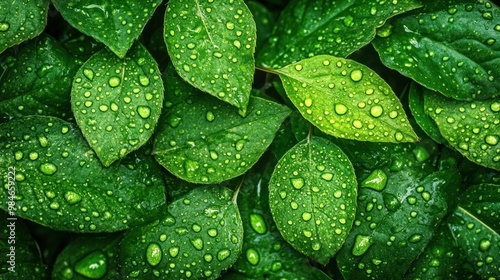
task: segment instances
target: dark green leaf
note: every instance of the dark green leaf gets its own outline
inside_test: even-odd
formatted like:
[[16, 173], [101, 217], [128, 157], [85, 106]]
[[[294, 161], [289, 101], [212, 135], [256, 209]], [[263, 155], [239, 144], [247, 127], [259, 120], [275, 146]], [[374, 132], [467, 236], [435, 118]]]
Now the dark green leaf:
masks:
[[142, 227], [138, 227], [126, 233], [120, 245], [121, 271], [123, 278], [128, 277], [143, 279], [216, 279], [222, 271], [230, 267], [236, 260], [241, 251], [243, 236], [243, 228], [239, 212], [235, 204], [233, 191], [223, 187], [199, 187], [171, 203], [162, 219]]
[[320, 55], [289, 65], [277, 71], [279, 73], [288, 96], [306, 119], [325, 133], [342, 138], [354, 139], [362, 141], [387, 142], [413, 142], [417, 140], [417, 136], [412, 129], [400, 102], [389, 86], [374, 72], [365, 66], [354, 61], [325, 55]]
[[155, 140], [154, 154], [157, 160], [168, 170], [175, 175], [187, 181], [206, 184], [221, 182], [238, 176], [250, 169], [270, 145], [280, 125], [290, 112], [288, 108], [278, 104], [258, 98], [251, 97], [246, 117], [240, 116], [235, 108], [210, 96], [197, 93], [184, 102], [172, 107], [160, 122]]
[[293, 0], [282, 12], [269, 43], [265, 45], [258, 55], [258, 64], [275, 69], [283, 67], [289, 64], [312, 56], [326, 54], [341, 57], [345, 57], [369, 43], [375, 36], [376, 28], [382, 26], [387, 19], [393, 16], [421, 6], [418, 0], [386, 1], [352, 0], [336, 2], [322, 0], [316, 1], [311, 6], [311, 2], [300, 0]]
[[29, 1], [3, 1], [0, 7], [0, 53], [10, 47], [37, 36], [43, 31], [47, 22], [47, 14], [50, 1], [48, 0], [31, 0]]
[[164, 88], [156, 62], [142, 45], [136, 44], [130, 50], [125, 58], [121, 59], [105, 48], [94, 55], [79, 69], [74, 78], [71, 96], [72, 109], [78, 125], [81, 129], [84, 136], [103, 164], [107, 166], [142, 146], [152, 135], [160, 114], [163, 103], [163, 96]]
[[345, 154], [335, 145], [329, 141], [318, 137], [314, 137], [302, 141], [286, 153], [279, 161], [269, 183], [269, 200], [271, 212], [278, 228], [282, 235], [294, 248], [322, 264], [326, 264], [331, 257], [340, 249], [351, 228], [356, 208], [357, 185], [353, 167]]
[[83, 61], [87, 61], [91, 56], [100, 50], [105, 46], [98, 42], [93, 38], [85, 35], [80, 32], [72, 27], [68, 26], [62, 36], [63, 38], [59, 41], [69, 53], [75, 57]]
[[484, 99], [500, 96], [500, 44], [499, 37], [500, 25], [498, 19], [500, 15], [500, 9], [489, 1], [448, 0], [446, 1], [427, 1], [426, 6], [407, 15], [394, 20], [381, 31], [373, 43], [384, 64], [398, 71], [430, 89], [440, 92], [446, 96], [461, 100]]
[[257, 50], [264, 44], [265, 40], [271, 36], [273, 29], [275, 25], [275, 19], [273, 14], [265, 5], [260, 3], [256, 1], [249, 1], [246, 3], [256, 22], [256, 38], [257, 36], [256, 48]]
[[179, 75], [193, 86], [235, 106], [245, 113], [248, 103], [255, 69], [253, 55], [256, 43], [256, 26], [251, 14], [243, 0], [221, 1], [212, 1], [170, 0], [165, 16], [165, 42], [174, 65]]
[[132, 45], [134, 41], [141, 33], [148, 20], [150, 19], [161, 0], [150, 0], [136, 1], [130, 0], [108, 1], [96, 4], [93, 0], [53, 0], [52, 3], [68, 23], [83, 33], [92, 37], [108, 46], [111, 51], [121, 58], [125, 57], [126, 53]]
[[0, 55], [0, 66], [2, 74], [0, 76], [0, 121], [6, 121], [12, 118], [27, 115], [51, 115], [63, 118], [71, 117], [70, 104], [70, 97], [71, 81], [79, 66], [78, 62], [69, 54], [52, 38], [46, 35], [42, 35], [21, 45], [17, 49], [12, 48]]
[[[153, 220], [156, 213], [165, 206], [164, 188], [161, 176], [161, 167], [157, 166], [151, 157], [145, 157], [146, 151], [142, 150], [124, 159], [119, 163], [105, 169], [86, 142], [76, 126], [53, 117], [30, 116], [16, 119], [0, 125], [0, 166], [2, 182], [6, 185], [10, 168], [15, 168], [15, 189], [16, 215], [58, 230], [78, 232], [111, 232], [121, 230]], [[0, 209], [8, 209], [7, 201], [10, 196], [6, 188], [0, 192]]]

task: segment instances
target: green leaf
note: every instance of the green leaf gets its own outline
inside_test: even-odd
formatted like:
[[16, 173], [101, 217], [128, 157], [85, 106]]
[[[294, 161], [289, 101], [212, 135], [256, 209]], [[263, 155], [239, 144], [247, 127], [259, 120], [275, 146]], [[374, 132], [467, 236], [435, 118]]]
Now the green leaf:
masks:
[[12, 197], [16, 203], [16, 215], [36, 222], [54, 229], [75, 232], [114, 232], [151, 221], [154, 217], [165, 205], [165, 197], [161, 169], [143, 150], [131, 155], [109, 168], [104, 168], [86, 142], [76, 126], [53, 117], [30, 116], [16, 119], [0, 125], [0, 173], [3, 184], [7, 184], [9, 168], [15, 168], [15, 194], [13, 198], [5, 188], [0, 193], [0, 208], [6, 210], [8, 197]]
[[500, 118], [500, 98], [478, 101], [459, 101], [445, 97], [435, 92], [428, 90], [424, 92], [424, 105], [426, 113], [436, 122], [442, 136], [447, 140], [450, 145], [470, 160], [480, 165], [495, 169], [500, 171], [500, 132], [499, 128]]
[[199, 187], [178, 199], [168, 206], [168, 211], [160, 220], [144, 226], [135, 228], [126, 233], [120, 245], [120, 261], [122, 265], [121, 272], [122, 277], [130, 277], [142, 279], [215, 279], [235, 262], [241, 251], [243, 236], [243, 229], [240, 216], [233, 197], [234, 192], [224, 187]]
[[449, 97], [460, 100], [485, 99], [500, 96], [500, 59], [500, 43], [498, 39], [500, 28], [498, 20], [500, 16], [500, 9], [489, 1], [448, 0], [427, 2], [424, 8], [396, 19], [379, 32], [379, 37], [372, 42], [385, 65], [400, 72], [428, 88], [439, 92]]
[[74, 78], [71, 99], [72, 108], [78, 125], [81, 129], [84, 136], [103, 164], [107, 166], [142, 146], [151, 136], [158, 121], [163, 103], [163, 85], [157, 64], [144, 47], [138, 43], [132, 47], [126, 57], [121, 60], [108, 50], [104, 49], [95, 54], [79, 69]]
[[103, 43], [114, 53], [121, 58], [124, 58], [127, 52], [131, 47], [135, 39], [141, 34], [143, 29], [147, 22], [152, 16], [156, 8], [161, 2], [161, 0], [148, 0], [138, 1], [128, 0], [108, 1], [98, 4], [91, 0], [52, 0], [53, 4], [67, 22], [80, 31], [85, 34], [91, 36], [98, 41]]
[[324, 132], [337, 137], [363, 141], [386, 142], [413, 142], [417, 140], [417, 135], [413, 132], [400, 102], [389, 86], [374, 72], [365, 66], [354, 61], [325, 55], [319, 55], [287, 66], [277, 71], [281, 78], [287, 94], [304, 118]]
[[481, 184], [470, 187], [467, 192], [463, 194], [459, 206], [448, 220], [449, 227], [458, 245], [467, 258], [470, 263], [474, 265], [475, 272], [480, 275], [482, 279], [489, 279], [499, 275], [500, 267], [500, 208], [500, 185], [486, 184]]
[[0, 7], [0, 53], [10, 47], [37, 36], [43, 31], [46, 25], [48, 9], [50, 1], [48, 0], [34, 0], [30, 1], [4, 1]]
[[165, 41], [172, 61], [179, 75], [193, 86], [235, 106], [244, 113], [248, 104], [255, 68], [253, 55], [256, 43], [256, 26], [251, 14], [243, 0], [223, 1], [204, 1], [170, 0], [165, 16]]
[[297, 61], [317, 55], [332, 55], [340, 57], [345, 57], [369, 43], [375, 36], [376, 28], [382, 26], [387, 19], [393, 16], [421, 6], [420, 2], [415, 0], [389, 1], [351, 0], [338, 2], [332, 1], [315, 1], [313, 6], [309, 1], [295, 0], [290, 2], [282, 12], [274, 30], [273, 36], [258, 54], [257, 61], [262, 66], [277, 69]]
[[247, 1], [246, 3], [250, 11], [251, 12], [256, 23], [256, 49], [258, 50], [272, 34], [273, 29], [275, 25], [275, 18], [273, 14], [269, 8], [259, 2], [255, 1]]
[[69, 244], [64, 249], [59, 255], [55, 263], [52, 273], [52, 279], [72, 279], [76, 280], [99, 279], [119, 279], [117, 257], [119, 241], [121, 240], [121, 235], [105, 235], [101, 236], [81, 236]]
[[251, 97], [246, 117], [240, 116], [233, 107], [209, 96], [199, 93], [190, 97], [186, 101], [172, 107], [159, 123], [155, 141], [154, 154], [157, 160], [169, 171], [180, 178], [190, 182], [208, 184], [221, 182], [238, 176], [244, 173], [254, 165], [271, 143], [282, 122], [289, 114], [289, 109], [282, 105], [258, 98]]
[[0, 77], [0, 121], [6, 121], [12, 118], [27, 115], [51, 115], [63, 118], [71, 118], [70, 103], [70, 91], [72, 78], [79, 66], [79, 62], [64, 50], [61, 45], [51, 37], [44, 34], [15, 48], [10, 49], [0, 55], [0, 68], [3, 68]]
[[269, 184], [269, 199], [271, 212], [278, 228], [282, 235], [294, 248], [324, 265], [340, 248], [344, 242], [352, 226], [356, 209], [357, 185], [353, 167], [345, 154], [335, 145], [329, 141], [318, 137], [313, 137], [300, 142], [283, 156], [276, 167]]
[[83, 61], [87, 61], [91, 56], [103, 48], [104, 48], [104, 45], [98, 42], [93, 38], [89, 36], [83, 35], [82, 33], [68, 25], [68, 26], [61, 37], [60, 42], [69, 53], [75, 57]]

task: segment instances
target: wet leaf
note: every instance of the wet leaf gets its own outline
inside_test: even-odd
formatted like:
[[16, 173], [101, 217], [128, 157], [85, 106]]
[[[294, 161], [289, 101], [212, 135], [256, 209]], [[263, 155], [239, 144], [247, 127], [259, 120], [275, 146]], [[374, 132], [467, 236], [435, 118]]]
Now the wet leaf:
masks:
[[105, 48], [94, 55], [79, 69], [74, 78], [71, 99], [72, 108], [78, 125], [81, 129], [84, 136], [104, 165], [109, 166], [115, 161], [140, 148], [152, 135], [160, 114], [163, 103], [163, 85], [156, 62], [142, 45], [136, 44], [129, 52], [125, 58], [121, 59]]
[[120, 245], [121, 276], [144, 279], [185, 279], [189, 278], [198, 279], [215, 279], [235, 262], [241, 251], [243, 236], [243, 229], [239, 212], [233, 200], [234, 192], [224, 187], [199, 187], [176, 200], [168, 206], [168, 212], [164, 214], [163, 218], [145, 226], [135, 228], [126, 233]]
[[424, 96], [424, 105], [426, 113], [436, 122], [442, 136], [447, 140], [450, 145], [470, 160], [480, 165], [495, 169], [500, 170], [500, 98], [478, 101], [459, 101], [445, 97], [435, 92], [429, 91], [425, 91]]
[[498, 39], [500, 28], [498, 20], [500, 16], [500, 9], [489, 1], [448, 0], [427, 2], [424, 8], [415, 11], [392, 21], [390, 25], [385, 26], [373, 43], [385, 65], [400, 72], [428, 88], [440, 92], [446, 96], [460, 100], [487, 99], [500, 95], [500, 59], [500, 43]]
[[387, 19], [396, 15], [416, 8], [421, 6], [420, 2], [415, 0], [389, 1], [352, 0], [339, 2], [325, 1], [316, 1], [312, 6], [309, 1], [295, 0], [290, 2], [282, 12], [274, 30], [273, 36], [258, 54], [257, 61], [262, 66], [277, 69], [297, 61], [317, 55], [331, 55], [341, 57], [345, 57], [369, 43], [375, 36], [376, 28], [382, 26]]
[[300, 142], [285, 154], [278, 163], [269, 183], [269, 200], [271, 212], [278, 228], [283, 236], [295, 249], [312, 258], [322, 264], [326, 264], [331, 257], [340, 249], [351, 228], [356, 208], [357, 185], [353, 167], [345, 154], [335, 145], [329, 141], [318, 137], [313, 137]]
[[21, 45], [17, 48], [11, 48], [0, 55], [0, 68], [2, 68], [0, 78], [0, 122], [5, 122], [12, 118], [28, 115], [50, 115], [65, 118], [71, 117], [70, 104], [70, 97], [71, 81], [79, 66], [79, 62], [64, 50], [61, 45], [52, 38], [46, 35], [42, 35]]
[[277, 71], [281, 78], [287, 94], [304, 118], [324, 132], [331, 135], [342, 138], [354, 139], [362, 141], [385, 142], [413, 142], [417, 140], [417, 135], [413, 132], [400, 102], [389, 86], [374, 72], [365, 66], [354, 61], [325, 55], [320, 55], [289, 65]]
[[43, 31], [46, 25], [48, 9], [50, 1], [48, 0], [34, 0], [30, 1], [17, 1], [3, 2], [0, 8], [0, 53], [10, 47], [37, 36]]
[[243, 0], [223, 1], [204, 1], [170, 0], [165, 16], [165, 41], [172, 61], [179, 75], [193, 86], [235, 106], [244, 113], [248, 104], [255, 69], [253, 55], [256, 43], [256, 26], [251, 14]]
[[63, 34], [61, 39], [59, 39], [60, 42], [69, 53], [75, 57], [83, 61], [87, 61], [91, 56], [100, 50], [105, 47], [104, 44], [97, 42], [94, 38], [85, 35], [70, 26], [69, 25]]
[[270, 145], [283, 120], [289, 115], [289, 108], [263, 99], [251, 97], [246, 117], [239, 115], [235, 107], [201, 93], [190, 96], [185, 102], [172, 106], [159, 123], [155, 141], [154, 154], [157, 160], [168, 170], [173, 174], [189, 182], [208, 184], [221, 182], [238, 176], [250, 169]]
[[[4, 184], [7, 184], [7, 172], [9, 167], [15, 168], [16, 202], [16, 215], [57, 230], [77, 232], [111, 232], [123, 230], [153, 220], [158, 211], [165, 206], [165, 199], [161, 168], [149, 157], [145, 157], [146, 151], [142, 150], [123, 159], [120, 163], [104, 168], [84, 139], [77, 126], [53, 117], [30, 116], [15, 119], [0, 125], [0, 173]], [[8, 193], [7, 189], [0, 191], [0, 208], [6, 210]]]
[[271, 35], [276, 22], [274, 15], [270, 9], [263, 4], [259, 2], [255, 1], [247, 1], [246, 3], [253, 17], [256, 22], [256, 49], [258, 50], [265, 42]]
[[142, 31], [147, 22], [152, 16], [156, 8], [161, 2], [161, 0], [152, 0], [134, 1], [130, 0], [108, 1], [98, 4], [91, 0], [53, 0], [52, 3], [68, 23], [83, 33], [92, 37], [98, 41], [103, 43], [115, 54], [120, 58], [124, 57]]

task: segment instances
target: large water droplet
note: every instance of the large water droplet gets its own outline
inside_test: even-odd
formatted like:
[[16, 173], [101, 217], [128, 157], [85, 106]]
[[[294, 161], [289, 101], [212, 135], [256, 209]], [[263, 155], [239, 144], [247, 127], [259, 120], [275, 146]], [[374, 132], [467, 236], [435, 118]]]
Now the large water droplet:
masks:
[[48, 175], [52, 175], [56, 173], [57, 172], [57, 168], [54, 164], [50, 163], [45, 163], [40, 166], [40, 171], [45, 174]]
[[299, 177], [300, 178], [292, 178], [291, 180], [292, 186], [296, 189], [300, 189], [304, 186], [305, 182], [304, 179]]
[[175, 258], [179, 253], [179, 247], [174, 246], [174, 247], [169, 248], [169, 255], [173, 258]]
[[384, 204], [389, 211], [393, 212], [397, 210], [400, 206], [401, 204], [399, 200], [393, 195], [388, 193], [383, 193]]
[[160, 246], [156, 243], [152, 242], [154, 243], [150, 243], [146, 251], [146, 258], [149, 264], [153, 266], [157, 266], [161, 261], [162, 259], [163, 253]]
[[83, 72], [84, 76], [91, 81], [93, 80], [94, 76], [94, 72], [90, 69], [84, 69]]
[[258, 252], [254, 249], [252, 248], [248, 248], [246, 252], [246, 258], [248, 262], [252, 265], [257, 265], [259, 261], [259, 256]]
[[149, 78], [147, 76], [141, 75], [139, 77], [139, 83], [143, 86], [148, 86], [150, 82]]
[[217, 254], [217, 259], [220, 261], [222, 261], [226, 259], [230, 256], [231, 252], [227, 249], [224, 249], [220, 250]]
[[6, 22], [0, 22], [0, 32], [5, 32], [9, 30], [10, 26], [10, 24]]
[[74, 204], [78, 203], [82, 199], [80, 195], [74, 192], [70, 191], [69, 191], [65, 193], [64, 196], [66, 200], [69, 204]]
[[198, 238], [194, 239], [190, 240], [190, 241], [194, 248], [198, 250], [202, 250], [204, 247], [204, 243], [202, 239], [201, 238]]
[[143, 118], [145, 119], [149, 117], [151, 113], [151, 111], [150, 107], [146, 106], [138, 106], [137, 109], [138, 114]]
[[372, 244], [373, 242], [373, 240], [371, 236], [359, 235], [357, 235], [355, 241], [355, 243], [352, 249], [352, 254], [355, 256], [360, 256], [364, 254]]
[[362, 71], [358, 69], [354, 69], [356, 70], [351, 71], [350, 76], [352, 80], [356, 82], [361, 80], [363, 76], [363, 75]]
[[375, 170], [371, 172], [369, 176], [364, 180], [360, 183], [361, 187], [365, 187], [373, 189], [378, 191], [382, 191], [385, 187], [387, 182], [387, 174], [383, 171], [380, 169], [375, 169]]
[[255, 213], [252, 213], [250, 216], [250, 220], [252, 229], [257, 233], [260, 234], [265, 234], [267, 231], [267, 227], [263, 216], [259, 214]]
[[121, 79], [119, 77], [115, 76], [114, 76], [110, 78], [109, 78], [108, 82], [109, 86], [114, 88], [115, 87], [119, 86], [121, 82]]
[[335, 112], [339, 115], [344, 115], [348, 111], [347, 107], [343, 104], [339, 103], [337, 103], [334, 108]]
[[93, 279], [100, 279], [106, 274], [107, 270], [107, 259], [104, 253], [100, 251], [95, 251], [89, 254], [75, 264], [74, 268], [77, 273], [88, 278]]

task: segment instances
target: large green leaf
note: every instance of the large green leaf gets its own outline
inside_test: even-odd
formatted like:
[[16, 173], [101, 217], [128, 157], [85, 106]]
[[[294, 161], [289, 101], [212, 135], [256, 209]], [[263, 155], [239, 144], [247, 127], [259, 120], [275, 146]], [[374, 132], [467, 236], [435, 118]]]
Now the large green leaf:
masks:
[[340, 249], [351, 229], [356, 208], [357, 185], [353, 167], [346, 155], [335, 145], [329, 141], [318, 137], [313, 137], [301, 141], [284, 155], [278, 163], [269, 183], [269, 200], [271, 212], [278, 228], [282, 235], [294, 248], [322, 264], [326, 264], [333, 255]]
[[81, 63], [65, 51], [53, 38], [46, 35], [42, 35], [21, 45], [17, 48], [10, 49], [0, 55], [1, 74], [0, 79], [0, 123], [12, 118], [27, 115], [51, 115], [66, 118], [71, 117], [71, 111], [69, 111], [71, 82], [73, 77]]
[[375, 36], [376, 28], [382, 26], [387, 19], [393, 16], [421, 6], [420, 2], [416, 0], [384, 1], [359, 0], [335, 1], [314, 1], [314, 5], [310, 1], [292, 0], [282, 12], [274, 30], [273, 35], [259, 53], [257, 59], [261, 66], [277, 69], [297, 61], [316, 55], [327, 54], [341, 57], [345, 57], [369, 43]]
[[198, 93], [190, 96], [185, 101], [171, 107], [159, 123], [155, 141], [154, 154], [157, 160], [168, 170], [175, 175], [187, 181], [206, 184], [221, 182], [241, 175], [253, 166], [271, 143], [281, 123], [289, 113], [289, 109], [279, 104], [258, 98], [251, 97], [246, 117], [240, 116], [234, 107], [207, 95]]
[[161, 219], [145, 226], [135, 228], [126, 233], [120, 245], [121, 274], [123, 278], [128, 277], [144, 279], [215, 279], [235, 262], [241, 251], [243, 236], [243, 228], [239, 212], [234, 200], [234, 192], [224, 187], [199, 187], [176, 200], [168, 206], [168, 213], [164, 213]]
[[142, 150], [124, 159], [119, 163], [105, 169], [86, 142], [76, 126], [53, 117], [30, 116], [15, 119], [0, 126], [0, 173], [4, 186], [8, 183], [8, 170], [15, 168], [15, 193], [13, 197], [4, 187], [0, 193], [1, 209], [8, 209], [8, 200], [15, 200], [16, 215], [58, 230], [78, 232], [110, 232], [122, 230], [153, 220], [156, 213], [166, 205], [161, 170], [151, 157], [145, 157], [146, 151]]
[[142, 45], [137, 42], [130, 50], [125, 58], [121, 59], [108, 50], [104, 49], [95, 54], [79, 69], [74, 78], [71, 99], [72, 108], [78, 125], [81, 129], [84, 136], [104, 165], [108, 166], [118, 159], [141, 147], [152, 135], [160, 114], [163, 103], [163, 96], [164, 88], [156, 62]]
[[243, 0], [222, 1], [176, 0], [170, 0], [165, 15], [165, 41], [172, 61], [179, 75], [193, 86], [237, 107], [244, 113], [248, 104], [255, 69], [253, 55], [256, 44], [256, 26], [251, 14]]
[[394, 20], [381, 31], [373, 43], [384, 64], [398, 71], [430, 89], [438, 91], [446, 96], [461, 100], [484, 99], [500, 96], [500, 44], [499, 40], [500, 22], [500, 9], [489, 1], [448, 0], [446, 1], [427, 1], [425, 7]]
[[500, 98], [477, 101], [459, 101], [445, 97], [435, 92], [428, 90], [424, 91], [424, 105], [425, 111], [436, 123], [442, 136], [447, 140], [449, 144], [470, 160], [480, 165], [495, 169], [500, 171]]
[[324, 55], [319, 55], [287, 66], [277, 71], [281, 78], [288, 96], [299, 110], [303, 117], [327, 134], [342, 138], [354, 139], [362, 141], [387, 142], [414, 142], [417, 138], [410, 125], [400, 102], [387, 83], [373, 71], [363, 65], [351, 60]]
[[31, 0], [29, 1], [3, 1], [0, 7], [0, 53], [10, 47], [37, 36], [43, 31], [46, 25], [48, 9], [50, 1], [48, 0]]
[[161, 0], [144, 0], [140, 1], [126, 0], [104, 1], [97, 3], [92, 0], [53, 0], [52, 2], [56, 8], [68, 23], [83, 33], [92, 37], [108, 46], [111, 51], [121, 58], [123, 58], [132, 45], [134, 41], [141, 33], [148, 20], [150, 19]]

